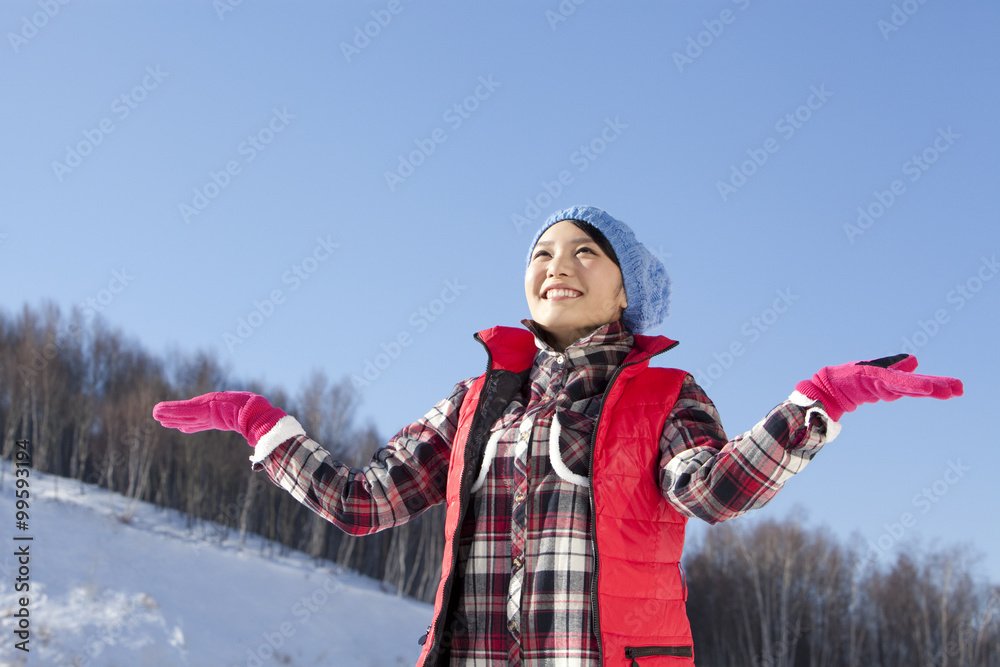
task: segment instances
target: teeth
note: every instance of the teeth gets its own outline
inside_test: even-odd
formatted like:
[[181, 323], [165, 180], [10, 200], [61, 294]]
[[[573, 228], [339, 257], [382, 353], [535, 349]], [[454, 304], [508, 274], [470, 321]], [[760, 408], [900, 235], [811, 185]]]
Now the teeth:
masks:
[[564, 289], [551, 289], [546, 292], [546, 298], [563, 297], [569, 297], [571, 298], [580, 296], [580, 293], [574, 290]]

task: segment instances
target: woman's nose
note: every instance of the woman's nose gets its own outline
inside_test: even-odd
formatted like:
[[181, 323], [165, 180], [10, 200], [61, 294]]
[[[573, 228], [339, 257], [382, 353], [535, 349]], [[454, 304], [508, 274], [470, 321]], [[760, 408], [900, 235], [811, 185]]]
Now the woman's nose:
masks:
[[562, 255], [560, 254], [553, 257], [547, 268], [547, 276], [568, 275], [571, 270], [569, 261]]

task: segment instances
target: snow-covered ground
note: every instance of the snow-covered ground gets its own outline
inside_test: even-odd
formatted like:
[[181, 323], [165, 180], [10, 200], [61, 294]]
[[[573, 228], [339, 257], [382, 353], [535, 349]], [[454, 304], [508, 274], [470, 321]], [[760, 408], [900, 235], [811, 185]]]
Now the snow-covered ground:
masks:
[[[394, 667], [414, 664], [419, 653], [418, 641], [431, 617], [431, 606], [384, 592], [378, 582], [328, 564], [319, 565], [303, 554], [271, 558], [261, 555], [262, 540], [249, 537], [243, 551], [236, 549], [234, 532], [221, 547], [208, 529], [187, 530], [183, 515], [143, 504], [128, 524], [118, 520], [125, 503], [123, 497], [91, 486], [30, 471], [29, 530], [16, 530], [14, 477], [9, 462], [3, 462], [0, 513], [0, 666], [171, 666], [250, 667], [324, 665], [351, 667]], [[14, 590], [20, 567], [15, 551], [29, 545], [29, 653], [16, 649], [19, 599], [27, 594]], [[33, 536], [33, 541], [14, 541], [14, 537]]]

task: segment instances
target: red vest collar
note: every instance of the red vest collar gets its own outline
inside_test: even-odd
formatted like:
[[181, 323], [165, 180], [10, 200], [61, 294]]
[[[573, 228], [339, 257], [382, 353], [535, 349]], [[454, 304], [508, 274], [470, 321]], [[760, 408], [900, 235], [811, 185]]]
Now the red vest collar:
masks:
[[[537, 348], [533, 334], [526, 329], [503, 326], [496, 326], [479, 332], [475, 336], [487, 349], [491, 357], [493, 369], [521, 372], [531, 367]], [[632, 363], [646, 360], [677, 345], [677, 341], [661, 336], [634, 335], [634, 345], [623, 363]]]

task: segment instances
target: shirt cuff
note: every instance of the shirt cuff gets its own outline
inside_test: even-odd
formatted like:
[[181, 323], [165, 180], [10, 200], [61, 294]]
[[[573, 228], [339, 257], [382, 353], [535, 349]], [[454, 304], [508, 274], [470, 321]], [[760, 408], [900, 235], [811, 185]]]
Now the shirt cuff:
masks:
[[303, 428], [295, 418], [289, 415], [285, 415], [259, 440], [250, 459], [251, 463], [256, 464], [260, 463], [269, 456], [271, 452], [286, 441], [294, 437], [306, 434]]
[[806, 424], [810, 424], [812, 416], [816, 415], [822, 419], [826, 426], [826, 433], [825, 442], [828, 443], [833, 441], [839, 434], [841, 430], [841, 425], [837, 422], [832, 420], [826, 412], [821, 401], [810, 398], [797, 390], [794, 390], [787, 400], [793, 404], [807, 409], [805, 418]]

